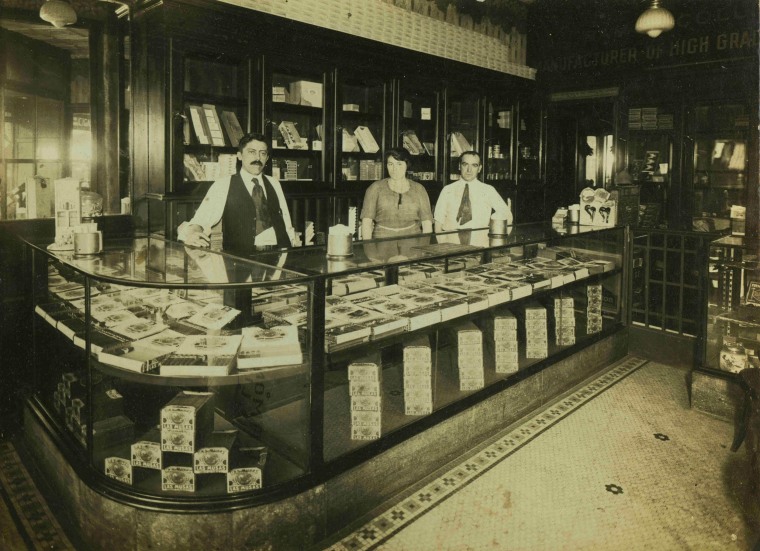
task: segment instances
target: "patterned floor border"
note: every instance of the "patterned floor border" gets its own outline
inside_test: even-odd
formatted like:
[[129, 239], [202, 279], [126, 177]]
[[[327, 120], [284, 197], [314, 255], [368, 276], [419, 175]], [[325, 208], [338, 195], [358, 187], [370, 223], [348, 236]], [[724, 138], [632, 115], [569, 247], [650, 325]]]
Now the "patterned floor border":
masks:
[[421, 516], [431, 511], [439, 504], [478, 478], [542, 433], [646, 364], [647, 360], [629, 356], [621, 361], [595, 380], [549, 406], [516, 428], [498, 437], [495, 441], [444, 474], [394, 505], [330, 547], [324, 551], [370, 551]]
[[11, 442], [0, 442], [0, 489], [12, 509], [19, 527], [20, 532], [35, 550], [55, 550], [76, 551], [44, 499]]

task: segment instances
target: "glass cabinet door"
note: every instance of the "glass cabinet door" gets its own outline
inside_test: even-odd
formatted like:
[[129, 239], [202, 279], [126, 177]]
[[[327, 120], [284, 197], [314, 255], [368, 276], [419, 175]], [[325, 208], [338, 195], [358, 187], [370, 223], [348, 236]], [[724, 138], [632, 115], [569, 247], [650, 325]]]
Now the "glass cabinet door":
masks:
[[510, 183], [514, 181], [513, 168], [514, 131], [513, 126], [514, 110], [513, 106], [509, 101], [499, 100], [489, 100], [487, 104], [486, 119], [486, 157], [484, 161], [483, 179], [488, 183], [494, 185]]
[[175, 181], [187, 184], [213, 181], [223, 176], [237, 172], [237, 146], [248, 125], [248, 100], [246, 92], [249, 70], [247, 60], [221, 58], [217, 56], [211, 57], [200, 54], [188, 54], [183, 58], [182, 87], [183, 112], [181, 141], [183, 150], [181, 176]]
[[674, 125], [673, 113], [657, 107], [633, 107], [628, 110], [628, 129], [627, 168], [633, 182], [640, 186], [640, 217], [639, 224], [644, 227], [656, 227], [663, 221], [668, 221], [668, 195], [673, 167], [673, 140], [672, 133]]
[[352, 182], [370, 183], [384, 177], [383, 153], [386, 147], [386, 86], [382, 81], [367, 79], [346, 79], [341, 85], [337, 109], [336, 144], [341, 144], [338, 153], [341, 168], [340, 179], [350, 187]]
[[742, 237], [732, 236], [725, 236], [713, 241], [710, 247], [708, 272], [710, 284], [708, 295], [708, 304], [706, 328], [705, 368], [731, 373], [737, 373], [743, 369], [760, 367], [758, 356], [760, 352], [760, 266], [756, 252], [753, 247], [746, 245]]
[[324, 148], [326, 141], [331, 139], [325, 133], [324, 84], [325, 76], [323, 72], [305, 69], [291, 69], [279, 66], [274, 68], [271, 78], [271, 102], [265, 102], [272, 110], [266, 120], [268, 126], [264, 131], [271, 134], [271, 158], [269, 168], [273, 176], [283, 182], [324, 182], [325, 176], [323, 170]]
[[438, 148], [438, 117], [439, 95], [436, 91], [417, 89], [411, 87], [402, 82], [400, 86], [398, 111], [396, 143], [406, 149], [413, 158], [413, 165], [411, 171], [411, 178], [419, 182], [431, 182], [439, 180], [437, 168]]
[[461, 154], [469, 150], [479, 151], [479, 108], [481, 104], [479, 94], [472, 92], [464, 92], [450, 91], [447, 95], [447, 101], [446, 105], [447, 113], [448, 159], [446, 166], [447, 171], [446, 178], [446, 183], [458, 180], [460, 175], [459, 163]]
[[749, 116], [745, 105], [736, 104], [702, 105], [697, 107], [694, 113], [694, 151], [693, 158], [694, 174], [693, 179], [695, 228], [709, 230], [722, 230], [730, 227], [730, 213], [732, 205], [746, 206], [747, 154], [747, 141], [749, 129]]

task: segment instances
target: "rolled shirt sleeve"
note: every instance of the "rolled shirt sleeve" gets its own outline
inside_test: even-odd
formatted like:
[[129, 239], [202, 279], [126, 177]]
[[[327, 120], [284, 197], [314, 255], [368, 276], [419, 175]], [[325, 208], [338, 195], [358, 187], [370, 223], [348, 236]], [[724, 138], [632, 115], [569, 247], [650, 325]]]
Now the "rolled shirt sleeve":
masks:
[[191, 220], [180, 225], [178, 229], [178, 240], [184, 241], [187, 236], [188, 226], [195, 225], [201, 226], [205, 235], [210, 235], [211, 229], [214, 226], [221, 220], [225, 207], [230, 184], [230, 177], [225, 177], [214, 182], [210, 187]]

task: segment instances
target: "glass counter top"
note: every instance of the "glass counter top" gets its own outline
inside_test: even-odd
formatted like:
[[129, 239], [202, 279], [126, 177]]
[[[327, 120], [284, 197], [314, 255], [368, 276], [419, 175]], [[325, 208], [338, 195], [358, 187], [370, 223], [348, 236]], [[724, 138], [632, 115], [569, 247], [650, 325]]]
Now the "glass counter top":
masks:
[[353, 242], [353, 254], [347, 257], [335, 258], [327, 256], [327, 246], [316, 246], [290, 250], [286, 253], [274, 253], [266, 252], [258, 253], [253, 257], [256, 261], [269, 265], [279, 261], [284, 269], [307, 274], [334, 275], [346, 272], [380, 268], [417, 261], [444, 258], [453, 254], [472, 252], [518, 244], [520, 245], [551, 240], [569, 234], [585, 234], [607, 230], [611, 228], [571, 225], [556, 226], [546, 223], [538, 223], [508, 226], [508, 235], [490, 237], [488, 228], [432, 234], [415, 235], [396, 238]]
[[73, 251], [47, 250], [47, 243], [29, 241], [31, 245], [42, 250], [80, 272], [114, 282], [175, 284], [185, 286], [233, 286], [252, 282], [283, 281], [302, 279], [304, 275], [281, 267], [279, 254], [268, 255], [267, 259], [271, 264], [267, 265], [255, 260], [242, 258], [216, 251], [186, 246], [182, 243], [154, 237], [139, 237], [124, 239], [104, 239], [104, 249], [100, 254], [86, 255], [75, 255]]

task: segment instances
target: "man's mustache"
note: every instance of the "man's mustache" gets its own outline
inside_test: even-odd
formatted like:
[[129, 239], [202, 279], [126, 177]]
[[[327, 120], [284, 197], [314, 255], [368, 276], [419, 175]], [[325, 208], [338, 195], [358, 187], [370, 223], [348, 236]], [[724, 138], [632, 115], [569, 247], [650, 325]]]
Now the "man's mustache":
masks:
[[250, 163], [252, 165], [257, 165], [263, 167], [263, 163], [260, 162], [262, 161], [256, 160], [255, 160]]

